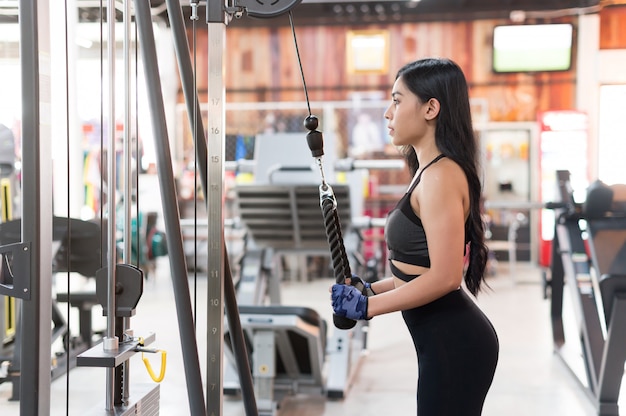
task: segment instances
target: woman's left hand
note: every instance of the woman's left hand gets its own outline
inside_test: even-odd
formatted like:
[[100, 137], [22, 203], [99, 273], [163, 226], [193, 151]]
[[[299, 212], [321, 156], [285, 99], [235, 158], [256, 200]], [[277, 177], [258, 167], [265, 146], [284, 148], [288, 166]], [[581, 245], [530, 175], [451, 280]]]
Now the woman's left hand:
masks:
[[362, 294], [356, 287], [348, 285], [334, 284], [331, 289], [331, 297], [333, 309], [336, 315], [355, 320], [367, 319], [368, 298]]

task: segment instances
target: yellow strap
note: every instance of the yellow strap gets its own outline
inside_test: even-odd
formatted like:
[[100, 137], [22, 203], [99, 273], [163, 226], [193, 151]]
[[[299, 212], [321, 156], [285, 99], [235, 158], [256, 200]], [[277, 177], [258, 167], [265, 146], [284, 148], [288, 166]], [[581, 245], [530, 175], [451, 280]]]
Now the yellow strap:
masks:
[[160, 373], [158, 377], [156, 377], [153, 371], [150, 363], [148, 359], [144, 357], [144, 353], [142, 351], [142, 359], [150, 376], [152, 380], [158, 383], [162, 381], [165, 375], [166, 365], [166, 351], [160, 349], [161, 355], [161, 368]]
[[2, 208], [0, 212], [0, 223], [9, 222], [12, 218], [12, 211], [11, 188], [11, 183], [8, 178], [2, 178], [0, 181], [0, 207]]

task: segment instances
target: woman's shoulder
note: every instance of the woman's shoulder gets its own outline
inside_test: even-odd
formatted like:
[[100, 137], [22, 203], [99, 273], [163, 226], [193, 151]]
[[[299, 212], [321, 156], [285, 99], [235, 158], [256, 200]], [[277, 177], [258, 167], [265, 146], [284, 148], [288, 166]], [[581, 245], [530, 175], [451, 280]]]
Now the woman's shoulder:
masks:
[[450, 186], [457, 183], [466, 183], [466, 176], [460, 165], [452, 159], [447, 157], [444, 157], [424, 171], [422, 176], [421, 181], [432, 185], [441, 185]]
[[429, 212], [433, 213], [440, 213], [445, 210], [456, 205], [457, 201], [463, 201], [464, 207], [468, 199], [468, 184], [466, 176], [461, 166], [451, 159], [447, 158], [443, 158], [424, 172], [420, 185], [416, 188], [412, 195], [412, 201], [422, 217], [423, 214], [422, 209], [423, 204], [430, 206]]
[[468, 184], [466, 176], [460, 165], [450, 158], [443, 158], [424, 171], [420, 183], [412, 193], [418, 205], [421, 198], [432, 198], [436, 196], [443, 201], [449, 202], [458, 198], [466, 199], [468, 190]]

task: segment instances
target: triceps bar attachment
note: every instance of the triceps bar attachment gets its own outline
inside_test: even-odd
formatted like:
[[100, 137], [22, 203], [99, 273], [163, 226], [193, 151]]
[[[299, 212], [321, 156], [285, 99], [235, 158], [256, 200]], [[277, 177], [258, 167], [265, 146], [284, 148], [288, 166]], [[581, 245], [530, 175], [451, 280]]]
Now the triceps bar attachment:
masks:
[[[306, 138], [310, 150], [319, 168], [322, 182], [319, 188], [320, 198], [320, 204], [324, 220], [325, 228], [330, 250], [332, 264], [337, 284], [344, 284], [347, 278], [351, 278], [351, 271], [343, 240], [335, 196], [331, 186], [326, 182], [323, 167], [322, 158], [324, 154], [323, 147], [323, 136], [321, 132], [317, 130], [318, 124], [317, 116], [310, 115], [304, 120], [304, 125], [309, 131]], [[348, 318], [333, 315], [333, 322], [335, 326], [340, 329], [351, 329], [356, 325], [356, 321]]]

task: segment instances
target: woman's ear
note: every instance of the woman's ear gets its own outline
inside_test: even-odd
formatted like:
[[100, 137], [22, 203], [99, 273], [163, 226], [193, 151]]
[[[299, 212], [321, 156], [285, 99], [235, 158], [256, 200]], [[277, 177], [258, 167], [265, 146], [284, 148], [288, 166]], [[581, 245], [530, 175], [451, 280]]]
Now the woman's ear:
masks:
[[435, 119], [438, 115], [440, 110], [440, 103], [437, 99], [433, 98], [430, 98], [426, 104], [427, 106], [425, 116], [428, 121]]

